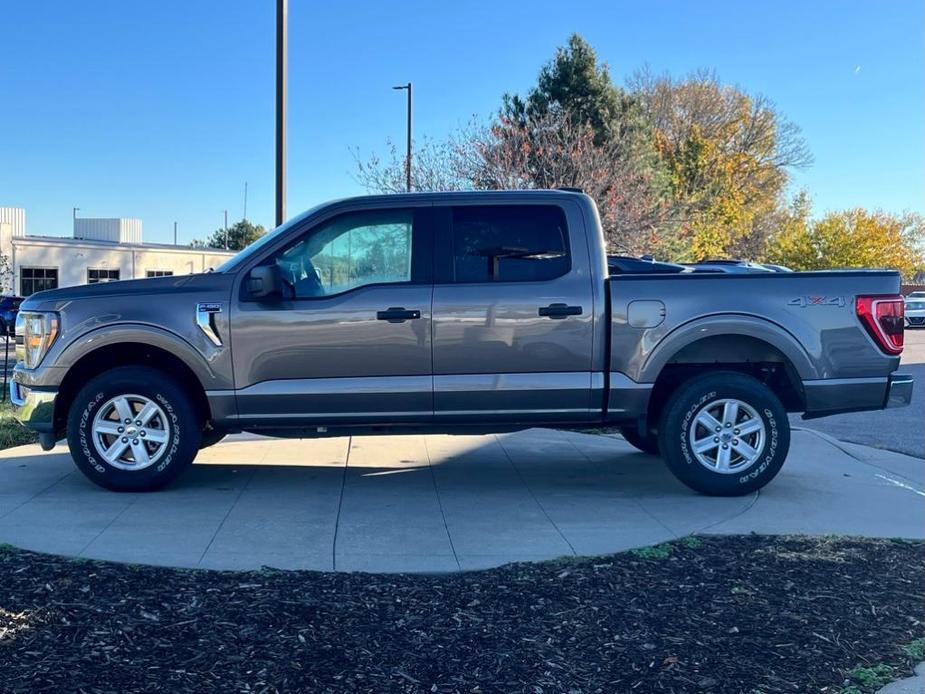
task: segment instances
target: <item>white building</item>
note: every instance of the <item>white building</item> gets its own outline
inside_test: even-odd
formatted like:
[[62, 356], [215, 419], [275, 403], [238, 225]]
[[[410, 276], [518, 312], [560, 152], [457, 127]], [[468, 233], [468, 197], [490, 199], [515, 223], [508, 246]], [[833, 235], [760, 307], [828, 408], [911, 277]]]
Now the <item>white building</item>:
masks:
[[12, 273], [3, 279], [3, 292], [27, 296], [39, 290], [104, 281], [197, 273], [216, 267], [234, 253], [218, 249], [142, 243], [142, 220], [79, 218], [75, 220], [73, 237], [35, 236], [26, 234], [25, 212], [22, 208], [0, 207], [0, 254], [6, 258]]

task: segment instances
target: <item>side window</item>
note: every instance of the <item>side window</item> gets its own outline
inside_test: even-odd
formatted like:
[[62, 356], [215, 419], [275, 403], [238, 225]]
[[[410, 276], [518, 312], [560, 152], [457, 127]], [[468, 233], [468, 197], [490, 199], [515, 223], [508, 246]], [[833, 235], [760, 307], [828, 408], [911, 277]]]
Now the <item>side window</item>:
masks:
[[367, 212], [345, 214], [325, 222], [311, 230], [272, 259], [279, 266], [285, 292], [296, 298], [321, 297], [340, 293], [365, 285], [384, 283], [411, 282], [413, 210], [378, 210]]
[[567, 229], [564, 213], [559, 207], [550, 205], [522, 205], [518, 206], [457, 206], [452, 211], [453, 277], [457, 283], [473, 283], [498, 281], [523, 282], [548, 280], [564, 275], [570, 268]]

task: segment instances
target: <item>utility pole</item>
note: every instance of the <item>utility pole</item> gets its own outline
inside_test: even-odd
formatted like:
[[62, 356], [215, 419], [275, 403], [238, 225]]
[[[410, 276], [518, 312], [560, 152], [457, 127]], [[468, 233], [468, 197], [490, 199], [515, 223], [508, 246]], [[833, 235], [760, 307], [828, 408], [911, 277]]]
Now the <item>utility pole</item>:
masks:
[[277, 0], [277, 8], [276, 25], [277, 31], [276, 54], [276, 213], [275, 218], [276, 226], [281, 225], [286, 219], [286, 113], [287, 91], [287, 62], [288, 0]]
[[226, 209], [224, 212], [224, 247], [227, 251], [229, 247], [229, 234], [227, 216], [228, 214]]
[[244, 187], [244, 199], [243, 220], [247, 220], [247, 202], [248, 184], [245, 180]]
[[406, 190], [411, 193], [412, 187], [412, 84], [410, 81], [406, 84], [392, 87], [396, 90], [407, 90], [407, 131], [405, 168], [406, 178]]
[[173, 227], [174, 245], [178, 245], [177, 229], [178, 225], [177, 221], [174, 221]]

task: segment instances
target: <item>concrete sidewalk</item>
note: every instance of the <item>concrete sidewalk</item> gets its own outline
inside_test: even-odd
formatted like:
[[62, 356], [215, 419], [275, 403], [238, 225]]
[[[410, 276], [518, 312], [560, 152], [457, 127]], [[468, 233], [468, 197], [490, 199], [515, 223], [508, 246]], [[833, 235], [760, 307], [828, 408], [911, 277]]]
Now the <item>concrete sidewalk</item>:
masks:
[[271, 567], [353, 571], [452, 571], [495, 566], [514, 561], [609, 553], [698, 533], [830, 533], [890, 537], [925, 538], [925, 465], [921, 459], [838, 442], [811, 431], [795, 431], [789, 460], [778, 478], [759, 494], [741, 498], [707, 498], [678, 484], [659, 460], [637, 452], [620, 438], [535, 429], [510, 435], [366, 437], [292, 441], [240, 437], [203, 451], [194, 467], [171, 488], [155, 494], [117, 494], [97, 488], [75, 470], [65, 449], [43, 454], [36, 445], [0, 452], [0, 541], [39, 551], [128, 562], [229, 569]]

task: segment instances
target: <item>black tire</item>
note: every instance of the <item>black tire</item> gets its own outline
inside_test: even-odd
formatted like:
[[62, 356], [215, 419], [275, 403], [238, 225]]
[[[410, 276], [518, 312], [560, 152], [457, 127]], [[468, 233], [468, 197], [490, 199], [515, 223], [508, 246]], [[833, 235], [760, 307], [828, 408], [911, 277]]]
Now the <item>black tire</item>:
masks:
[[[93, 378], [77, 395], [71, 405], [68, 417], [67, 434], [69, 448], [76, 465], [91, 481], [109, 490], [132, 492], [155, 491], [174, 481], [193, 461], [199, 449], [202, 430], [191, 399], [181, 386], [170, 376], [156, 369], [141, 366], [118, 367]], [[160, 415], [156, 415], [152, 426], [163, 425], [165, 440], [162, 451], [149, 466], [137, 470], [123, 469], [108, 462], [104, 459], [92, 430], [94, 420], [101, 409], [109, 406], [113, 398], [129, 394], [148, 399], [160, 408], [167, 423], [160, 423]], [[118, 420], [102, 420], [105, 424], [120, 425]], [[141, 446], [155, 446], [150, 439]], [[126, 455], [134, 455], [126, 450]]]
[[213, 446], [222, 441], [227, 435], [226, 433], [212, 429], [202, 431], [201, 435], [201, 439], [199, 447], [200, 450]]
[[[662, 413], [659, 440], [662, 456], [672, 473], [687, 486], [703, 494], [715, 496], [738, 496], [754, 492], [769, 483], [779, 472], [788, 454], [790, 442], [790, 426], [786, 411], [774, 393], [766, 386], [750, 376], [735, 372], [716, 372], [697, 377], [683, 384], [669, 399]], [[713, 404], [726, 399], [734, 400], [746, 406], [740, 409], [739, 417], [749, 417], [749, 408], [757, 416], [742, 420], [742, 430], [756, 426], [759, 419], [764, 427], [762, 434], [750, 433], [742, 436], [742, 443], [732, 433], [740, 431], [720, 420], [721, 430], [710, 432], [696, 419]], [[691, 444], [691, 427], [696, 439], [704, 440], [712, 433], [718, 434], [711, 441], [721, 440], [713, 457], [713, 464], [719, 463], [720, 446], [725, 446], [733, 460], [726, 464], [730, 471], [721, 473], [701, 462]], [[741, 448], [743, 444], [755, 444], [753, 462], [747, 463]], [[709, 461], [710, 451], [700, 454]], [[746, 426], [753, 419], [755, 424]]]
[[641, 451], [648, 454], [658, 456], [659, 454], [659, 443], [657, 435], [651, 432], [645, 435], [640, 435], [638, 427], [634, 425], [627, 425], [629, 426], [620, 427], [620, 431], [623, 437], [627, 442]]

